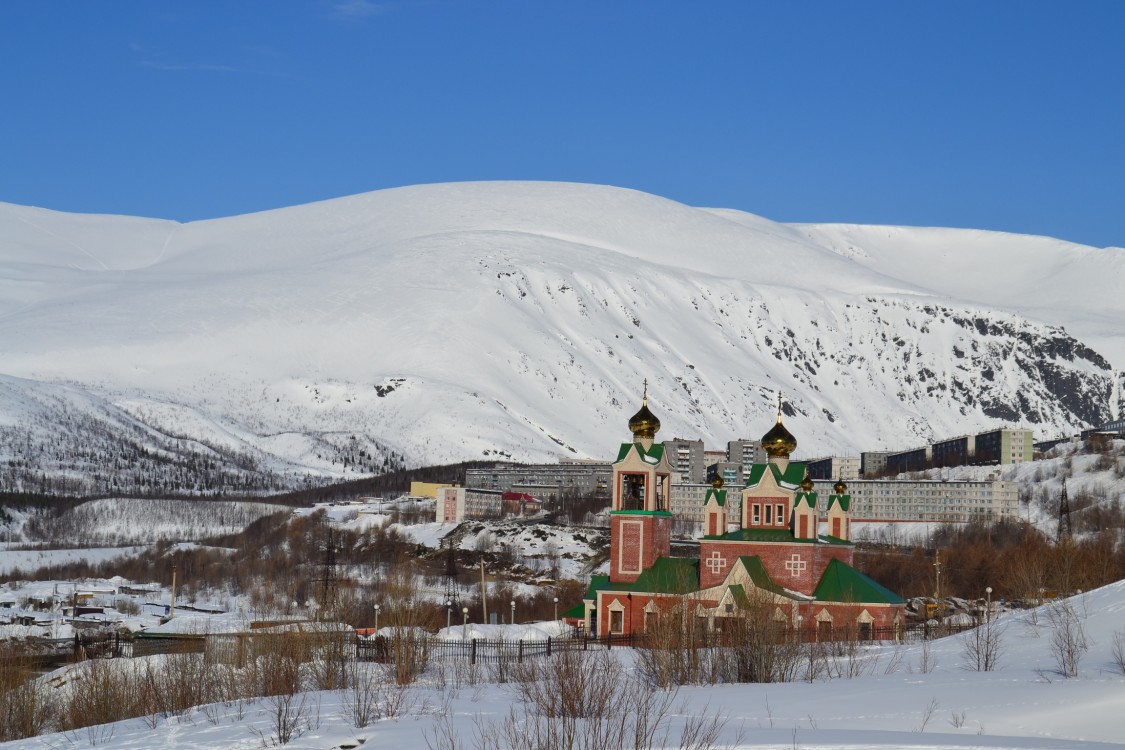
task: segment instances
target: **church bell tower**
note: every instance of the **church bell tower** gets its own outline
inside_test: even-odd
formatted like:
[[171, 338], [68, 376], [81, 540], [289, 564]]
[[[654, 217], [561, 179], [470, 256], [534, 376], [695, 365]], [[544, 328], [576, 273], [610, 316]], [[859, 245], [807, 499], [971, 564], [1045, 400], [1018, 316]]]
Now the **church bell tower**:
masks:
[[614, 582], [632, 582], [658, 559], [670, 555], [670, 539], [672, 515], [669, 510], [672, 468], [664, 452], [664, 444], [653, 441], [661, 423], [647, 407], [647, 380], [641, 409], [628, 421], [633, 440], [621, 445], [617, 459], [613, 466], [613, 488], [611, 518], [611, 554], [610, 579]]

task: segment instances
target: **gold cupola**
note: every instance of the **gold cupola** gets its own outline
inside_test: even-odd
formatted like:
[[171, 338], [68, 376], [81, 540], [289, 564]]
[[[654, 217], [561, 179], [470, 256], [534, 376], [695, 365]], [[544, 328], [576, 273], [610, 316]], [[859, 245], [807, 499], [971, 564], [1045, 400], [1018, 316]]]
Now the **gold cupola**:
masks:
[[807, 471], [800, 485], [801, 490], [806, 493], [812, 492], [814, 489], [814, 483]]
[[781, 395], [779, 390], [778, 397], [778, 410], [776, 423], [761, 439], [762, 447], [771, 459], [778, 458], [787, 459], [796, 448], [797, 442], [795, 438], [784, 426], [782, 422]]
[[847, 486], [841, 477], [837, 481], [834, 486], [834, 491], [836, 495], [840, 496], [845, 495], [847, 490]]
[[629, 428], [635, 439], [652, 441], [661, 426], [660, 422], [651, 412], [648, 407], [647, 396], [647, 378], [644, 383], [644, 394], [641, 408], [629, 421]]

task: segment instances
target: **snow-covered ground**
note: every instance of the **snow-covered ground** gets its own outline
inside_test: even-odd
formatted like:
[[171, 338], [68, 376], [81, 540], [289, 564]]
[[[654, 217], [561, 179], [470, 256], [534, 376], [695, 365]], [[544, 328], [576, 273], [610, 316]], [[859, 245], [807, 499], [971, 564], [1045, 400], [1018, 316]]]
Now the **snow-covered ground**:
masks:
[[[674, 702], [671, 740], [667, 746], [676, 747], [684, 717], [705, 712], [719, 713], [727, 719], [721, 747], [750, 749], [859, 750], [972, 748], [1077, 750], [1088, 747], [1125, 747], [1125, 679], [1113, 655], [1115, 633], [1125, 635], [1125, 582], [1119, 582], [1070, 600], [1090, 647], [1080, 661], [1079, 676], [1065, 680], [1058, 671], [1052, 651], [1052, 627], [1045, 609], [1005, 614], [995, 626], [1003, 629], [999, 670], [980, 673], [967, 668], [962, 635], [925, 644], [873, 646], [860, 656], [867, 667], [855, 678], [779, 684], [755, 684], [681, 688]], [[402, 715], [357, 730], [346, 717], [347, 692], [321, 692], [308, 694], [309, 728], [287, 746], [296, 750], [326, 750], [363, 744], [368, 747], [424, 748], [441, 724], [451, 728], [460, 748], [473, 748], [476, 730], [503, 719], [518, 700], [510, 684], [455, 685], [447, 680], [435, 680], [438, 667], [432, 668], [410, 691]], [[65, 735], [50, 735], [7, 743], [4, 747], [19, 750], [95, 745], [106, 750], [210, 749], [252, 750], [269, 744], [277, 706], [264, 699], [249, 704], [203, 706], [183, 716], [157, 719], [155, 728], [142, 718]], [[617, 648], [612, 652], [631, 665], [632, 651]]]
[[18, 570], [25, 574], [33, 573], [41, 567], [48, 566], [56, 566], [83, 561], [92, 564], [135, 556], [148, 548], [147, 546], [127, 546], [121, 547], [58, 549], [0, 549], [0, 575], [9, 575]]

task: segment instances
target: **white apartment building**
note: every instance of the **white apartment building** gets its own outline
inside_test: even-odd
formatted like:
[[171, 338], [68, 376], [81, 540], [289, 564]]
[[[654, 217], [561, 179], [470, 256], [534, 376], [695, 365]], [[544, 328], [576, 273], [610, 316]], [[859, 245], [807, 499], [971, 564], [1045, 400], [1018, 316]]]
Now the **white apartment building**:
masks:
[[[1019, 517], [1018, 483], [998, 480], [977, 481], [961, 480], [853, 480], [847, 483], [847, 490], [852, 499], [849, 516], [856, 521], [990, 522]], [[824, 495], [831, 494], [834, 481], [814, 481], [817, 492]]]

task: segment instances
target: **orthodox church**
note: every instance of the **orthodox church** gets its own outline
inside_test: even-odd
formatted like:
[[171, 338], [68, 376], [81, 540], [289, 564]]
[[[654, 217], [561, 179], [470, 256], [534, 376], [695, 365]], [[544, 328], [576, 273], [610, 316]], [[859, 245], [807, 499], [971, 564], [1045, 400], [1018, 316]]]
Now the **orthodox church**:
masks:
[[776, 424], [761, 438], [769, 462], [752, 466], [744, 486], [735, 490], [742, 497], [739, 518], [728, 518], [728, 491], [720, 478], [713, 481], [700, 510], [704, 533], [695, 558], [670, 556], [672, 516], [668, 509], [674, 470], [661, 444], [654, 441], [661, 424], [648, 408], [647, 387], [641, 408], [628, 423], [634, 439], [621, 445], [613, 466], [610, 575], [593, 577], [584, 601], [585, 626], [596, 635], [643, 633], [661, 613], [683, 604], [710, 629], [722, 629], [723, 618], [735, 617], [752, 605], [771, 608], [770, 618], [789, 628], [813, 630], [818, 634], [853, 633], [863, 637], [891, 632], [904, 625], [905, 600], [851, 567], [854, 552], [848, 513], [851, 499], [842, 480], [827, 498], [819, 498], [803, 464], [789, 462], [798, 442], [782, 422], [780, 394]]

